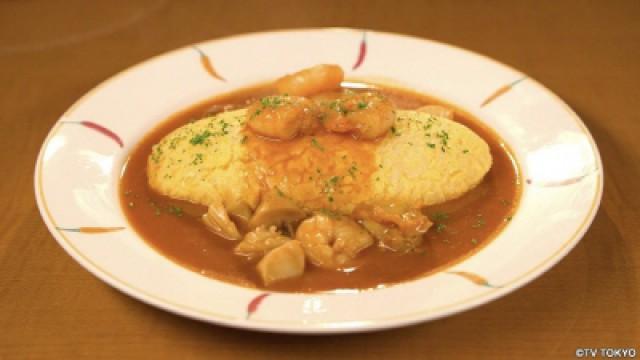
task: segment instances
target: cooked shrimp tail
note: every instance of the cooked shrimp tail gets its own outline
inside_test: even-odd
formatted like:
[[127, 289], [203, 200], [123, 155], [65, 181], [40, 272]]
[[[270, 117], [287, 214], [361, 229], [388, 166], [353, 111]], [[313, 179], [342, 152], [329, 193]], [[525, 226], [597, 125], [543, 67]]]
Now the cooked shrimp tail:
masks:
[[278, 79], [274, 84], [279, 94], [284, 94], [302, 96], [308, 96], [328, 91], [339, 89], [340, 85], [344, 78], [344, 73], [341, 67], [337, 65], [332, 65], [322, 64], [302, 70], [292, 74], [287, 75]]

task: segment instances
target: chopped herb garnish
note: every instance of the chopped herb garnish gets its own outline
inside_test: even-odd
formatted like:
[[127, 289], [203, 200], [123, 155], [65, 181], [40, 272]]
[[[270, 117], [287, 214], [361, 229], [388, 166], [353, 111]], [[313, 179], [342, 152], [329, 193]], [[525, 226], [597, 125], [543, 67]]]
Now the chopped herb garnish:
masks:
[[226, 129], [231, 125], [223, 120], [220, 120], [221, 130], [223, 135], [227, 135], [228, 134], [228, 130]]
[[328, 194], [328, 198], [329, 202], [333, 202], [333, 195], [332, 195], [335, 191], [335, 187], [336, 187], [340, 179], [341, 178], [337, 176], [333, 176], [327, 180], [324, 187], [323, 192]]
[[464, 149], [462, 152], [464, 154], [466, 154], [470, 151], [468, 149]]
[[472, 228], [474, 228], [476, 229], [481, 227], [485, 225], [486, 223], [481, 213], [476, 216], [476, 220], [472, 226]]
[[160, 145], [155, 145], [153, 148], [151, 157], [154, 162], [157, 163], [158, 163], [163, 153], [163, 151]]
[[354, 162], [351, 167], [348, 170], [349, 173], [351, 177], [355, 178], [355, 175], [358, 170], [357, 166]]
[[435, 144], [433, 143], [427, 143], [427, 146], [433, 149], [434, 147], [435, 149]]
[[471, 241], [472, 244], [476, 245], [478, 242], [479, 241], [475, 238], [472, 238]]
[[284, 197], [285, 197], [284, 191], [283, 193], [277, 186], [275, 187], [276, 193], [279, 195], [277, 196]]
[[287, 96], [282, 97], [280, 96], [268, 96], [261, 99], [260, 102], [263, 107], [263, 108], [272, 107], [270, 108], [275, 108], [282, 105], [287, 104], [288, 102]]
[[180, 217], [182, 217], [184, 213], [182, 208], [172, 205], [170, 207], [169, 205], [168, 212], [171, 214]]
[[367, 108], [368, 104], [368, 103], [361, 101], [362, 102], [358, 102], [358, 109], [362, 110], [363, 109]]
[[445, 152], [447, 148], [449, 148], [448, 144], [449, 136], [448, 132], [447, 132], [443, 130], [435, 134], [439, 139], [440, 137], [441, 143], [441, 148], [442, 152]]
[[447, 225], [442, 223], [438, 223], [437, 225], [436, 223], [436, 231], [437, 233], [441, 233], [446, 229]]
[[320, 209], [319, 212], [324, 214], [334, 219], [336, 219], [340, 218], [340, 214], [330, 209], [322, 208], [324, 209]]
[[345, 108], [340, 100], [334, 100], [329, 103], [329, 108], [343, 115], [347, 115], [349, 111]]
[[449, 216], [446, 212], [436, 212], [432, 214], [432, 220], [436, 222], [442, 222], [448, 220]]
[[193, 145], [201, 144], [205, 142], [209, 137], [213, 135], [209, 130], [205, 130], [205, 131], [201, 133], [196, 135], [190, 139], [190, 143]]
[[156, 216], [160, 216], [161, 214], [161, 210], [159, 206], [152, 200], [149, 200], [148, 202], [150, 206], [154, 209], [154, 212]]
[[203, 163], [203, 155], [202, 153], [198, 153], [194, 155], [196, 156], [195, 157], [193, 161], [192, 160], [192, 165], [197, 165]]
[[319, 143], [315, 137], [311, 139], [311, 144], [315, 147], [322, 151], [324, 151], [324, 147]]
[[507, 216], [505, 219], [506, 222], [510, 222], [512, 220], [513, 216]]

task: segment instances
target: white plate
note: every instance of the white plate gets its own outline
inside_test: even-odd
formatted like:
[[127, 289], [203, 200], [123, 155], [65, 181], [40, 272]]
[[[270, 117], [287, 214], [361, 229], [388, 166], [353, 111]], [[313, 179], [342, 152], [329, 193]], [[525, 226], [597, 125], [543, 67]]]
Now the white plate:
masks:
[[[317, 29], [250, 34], [217, 40], [182, 48], [146, 61], [107, 80], [76, 102], [57, 122], [45, 140], [36, 164], [35, 183], [37, 201], [45, 223], [61, 246], [85, 268], [110, 285], [137, 299], [177, 314], [222, 325], [273, 332], [314, 333], [356, 332], [395, 327], [438, 318], [477, 306], [507, 294], [544, 273], [574, 247], [589, 226], [600, 203], [603, 183], [601, 161], [595, 143], [581, 120], [565, 103], [533, 79], [486, 57], [442, 43], [393, 34], [346, 29]], [[144, 134], [169, 115], [198, 101], [318, 63], [335, 63], [344, 66], [348, 77], [390, 79], [407, 87], [444, 99], [476, 115], [503, 137], [514, 150], [526, 180], [520, 205], [512, 222], [484, 250], [442, 272], [387, 288], [359, 293], [269, 294], [209, 279], [173, 263], [147, 245], [128, 224], [119, 205], [117, 190], [120, 172], [127, 155]], [[207, 59], [215, 70], [206, 71]], [[93, 123], [109, 130], [97, 131]]]

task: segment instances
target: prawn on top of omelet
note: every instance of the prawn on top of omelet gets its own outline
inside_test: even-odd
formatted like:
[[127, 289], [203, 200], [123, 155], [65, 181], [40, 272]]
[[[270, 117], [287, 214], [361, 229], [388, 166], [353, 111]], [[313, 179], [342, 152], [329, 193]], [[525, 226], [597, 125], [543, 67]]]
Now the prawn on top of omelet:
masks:
[[208, 206], [203, 222], [213, 233], [237, 242], [234, 253], [257, 263], [256, 268], [265, 284], [302, 275], [307, 262], [325, 269], [344, 269], [362, 251], [375, 244], [396, 252], [408, 252], [419, 246], [432, 223], [420, 210], [424, 207], [456, 198], [475, 187], [489, 170], [492, 160], [487, 143], [468, 128], [452, 120], [453, 112], [445, 107], [430, 105], [414, 111], [397, 109], [389, 99], [374, 91], [356, 92], [339, 90], [344, 75], [340, 66], [320, 65], [281, 78], [274, 83], [275, 95], [265, 96], [244, 109], [226, 112], [191, 123], [175, 130], [154, 146], [147, 168], [150, 187], [166, 196]]

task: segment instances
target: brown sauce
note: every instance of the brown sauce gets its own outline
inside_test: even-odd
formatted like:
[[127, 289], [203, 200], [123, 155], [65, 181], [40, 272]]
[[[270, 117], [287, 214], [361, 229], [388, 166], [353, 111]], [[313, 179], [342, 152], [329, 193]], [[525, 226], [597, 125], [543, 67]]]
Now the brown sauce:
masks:
[[[492, 167], [481, 183], [462, 197], [423, 210], [436, 224], [426, 233], [424, 243], [414, 252], [399, 255], [375, 246], [363, 251], [354, 261], [353, 266], [342, 271], [324, 270], [308, 264], [302, 277], [279, 282], [267, 287], [271, 291], [310, 292], [343, 289], [370, 289], [418, 278], [440, 270], [464, 259], [483, 247], [508, 223], [513, 215], [520, 197], [520, 180], [517, 165], [509, 149], [498, 136], [471, 115], [446, 103], [428, 96], [403, 89], [372, 85], [388, 97], [401, 109], [412, 109], [429, 104], [439, 104], [455, 109], [455, 120], [472, 129], [489, 144], [493, 160]], [[255, 268], [255, 263], [233, 254], [234, 242], [218, 238], [206, 229], [200, 221], [200, 216], [207, 210], [203, 207], [171, 199], [156, 193], [147, 185], [146, 164], [152, 146], [173, 130], [191, 121], [226, 110], [245, 107], [254, 100], [268, 94], [270, 90], [264, 86], [257, 86], [219, 96], [175, 114], [151, 131], [133, 150], [122, 172], [120, 188], [121, 205], [126, 216], [133, 227], [150, 245], [172, 260], [203, 275], [244, 286], [264, 288]], [[299, 145], [294, 141], [286, 144], [273, 145], [273, 155], [284, 154]], [[336, 140], [329, 137], [319, 139], [332, 149], [332, 141], [356, 141], [351, 139]], [[353, 157], [366, 164], [367, 153], [353, 153]], [[261, 144], [263, 150], [268, 148]]]

